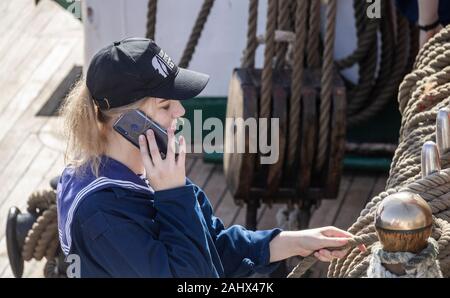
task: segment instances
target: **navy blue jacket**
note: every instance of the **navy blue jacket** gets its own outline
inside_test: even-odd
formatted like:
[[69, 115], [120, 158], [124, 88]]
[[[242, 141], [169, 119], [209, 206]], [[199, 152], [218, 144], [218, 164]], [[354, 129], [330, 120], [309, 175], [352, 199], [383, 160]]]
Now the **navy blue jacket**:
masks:
[[[413, 23], [417, 23], [418, 19], [418, 0], [396, 0], [396, 3], [399, 10], [409, 21]], [[440, 22], [444, 27], [450, 23], [450, 1], [446, 0], [439, 1], [438, 12]], [[423, 25], [430, 25], [428, 24], [420, 24]]]
[[58, 226], [61, 248], [65, 254], [76, 254], [80, 257], [81, 277], [239, 277], [248, 276], [254, 273], [268, 273], [276, 269], [278, 262], [270, 264], [269, 242], [282, 230], [250, 231], [237, 224], [226, 229], [221, 220], [214, 216], [211, 205], [203, 190], [186, 178], [186, 186], [154, 192], [145, 180], [131, 171], [128, 167], [111, 158], [103, 157], [99, 177], [95, 177], [90, 170], [86, 170], [83, 175], [75, 175], [73, 168], [67, 167], [62, 174], [57, 188]]

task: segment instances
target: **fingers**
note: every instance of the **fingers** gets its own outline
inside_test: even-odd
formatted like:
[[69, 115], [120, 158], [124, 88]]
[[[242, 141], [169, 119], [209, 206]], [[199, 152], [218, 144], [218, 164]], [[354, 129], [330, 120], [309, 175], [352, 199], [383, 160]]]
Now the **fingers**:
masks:
[[325, 249], [320, 249], [319, 252], [319, 254], [328, 260], [332, 260], [334, 258], [332, 254], [329, 250]]
[[342, 258], [346, 256], [348, 252], [348, 249], [344, 250], [339, 250], [331, 251], [331, 255], [335, 258]]
[[146, 135], [147, 133], [147, 139], [151, 157], [154, 165], [157, 166], [160, 164], [162, 159], [158, 148], [154, 134], [154, 132], [150, 129], [148, 129]]
[[146, 169], [150, 169], [154, 166], [149, 154], [148, 147], [146, 143], [146, 139], [144, 135], [140, 135], [139, 138], [139, 145], [140, 149], [141, 157], [143, 161], [144, 166]]
[[321, 247], [339, 247], [344, 246], [348, 244], [348, 239], [350, 238], [337, 238], [327, 237], [323, 237], [321, 240]]
[[343, 246], [347, 244], [349, 239], [353, 237], [354, 236], [350, 233], [332, 226], [328, 227], [325, 227], [321, 232], [321, 234], [325, 236], [322, 240], [323, 247], [339, 247]]
[[185, 140], [183, 136], [180, 136], [179, 139], [179, 152], [177, 161], [177, 165], [185, 165], [186, 151], [186, 144]]
[[168, 141], [166, 157], [167, 160], [171, 162], [175, 162], [175, 142], [174, 129], [171, 127], [167, 129]]
[[364, 244], [360, 244], [359, 246], [358, 244], [358, 249], [362, 252], [366, 252], [367, 250], [366, 246]]
[[314, 253], [314, 256], [320, 260], [324, 262], [329, 262], [336, 258], [341, 258], [345, 257], [348, 251], [349, 250], [331, 251], [330, 251], [326, 249], [320, 249], [320, 250]]
[[346, 231], [340, 229], [333, 226], [329, 226], [331, 227], [325, 227], [322, 232], [323, 235], [327, 237], [335, 237], [350, 238], [354, 236], [350, 233]]
[[329, 262], [333, 259], [331, 258], [327, 258], [324, 254], [319, 251], [320, 252], [315, 252], [314, 255], [316, 258], [323, 262]]

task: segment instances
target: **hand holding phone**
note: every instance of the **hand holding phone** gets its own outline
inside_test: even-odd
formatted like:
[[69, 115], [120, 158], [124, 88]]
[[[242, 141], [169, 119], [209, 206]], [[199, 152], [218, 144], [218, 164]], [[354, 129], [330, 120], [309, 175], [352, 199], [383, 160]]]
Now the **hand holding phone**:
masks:
[[186, 144], [184, 138], [180, 135], [180, 143], [176, 139], [175, 134], [173, 129], [166, 130], [162, 128], [143, 112], [139, 110], [132, 110], [120, 116], [118, 120], [114, 123], [113, 128], [127, 140], [140, 149], [142, 161], [146, 170], [146, 175], [150, 184], [155, 191], [179, 187], [185, 185], [186, 178], [185, 165]]
[[146, 134], [146, 139], [142, 134], [139, 138], [141, 156], [146, 172], [147, 179], [155, 191], [170, 189], [184, 186], [186, 182], [185, 160], [186, 150], [186, 146], [184, 138], [180, 136], [179, 148], [180, 148], [178, 157], [176, 160], [174, 149], [173, 151], [175, 141], [174, 130], [169, 128], [168, 133], [168, 146], [166, 158], [162, 159], [158, 149], [155, 137], [155, 133], [151, 130], [148, 130]]

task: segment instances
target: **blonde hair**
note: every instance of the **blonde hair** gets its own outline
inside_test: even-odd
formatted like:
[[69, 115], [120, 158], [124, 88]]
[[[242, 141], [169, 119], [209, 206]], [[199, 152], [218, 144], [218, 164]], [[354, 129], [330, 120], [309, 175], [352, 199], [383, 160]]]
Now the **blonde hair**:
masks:
[[74, 86], [66, 98], [63, 105], [60, 110], [60, 114], [63, 119], [63, 133], [66, 139], [67, 143], [64, 157], [65, 165], [75, 168], [77, 174], [81, 174], [81, 169], [85, 169], [84, 166], [89, 165], [93, 173], [98, 177], [101, 164], [101, 155], [105, 154], [107, 145], [107, 132], [111, 129], [110, 124], [111, 120], [120, 114], [128, 110], [141, 107], [144, 102], [147, 98], [141, 99], [129, 105], [124, 106], [103, 111], [96, 106], [90, 93], [86, 85], [85, 79], [81, 79]]

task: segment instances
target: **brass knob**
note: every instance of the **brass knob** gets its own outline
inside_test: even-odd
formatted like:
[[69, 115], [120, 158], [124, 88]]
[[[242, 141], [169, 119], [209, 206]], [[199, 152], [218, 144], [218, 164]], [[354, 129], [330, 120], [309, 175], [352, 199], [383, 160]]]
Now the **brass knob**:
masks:
[[450, 151], [450, 108], [443, 108], [438, 111], [436, 119], [436, 140], [438, 148], [440, 155], [443, 155]]
[[438, 148], [437, 147], [435, 143], [431, 141], [428, 141], [423, 144], [422, 148], [421, 157], [421, 169], [422, 177], [425, 177], [432, 174], [440, 171], [441, 169], [439, 154]]
[[426, 247], [428, 238], [431, 234], [432, 222], [432, 211], [426, 201], [422, 199], [420, 195], [410, 192], [403, 191], [393, 194], [385, 198], [378, 206], [375, 216], [375, 225], [379, 238], [384, 250], [397, 252], [400, 251], [418, 252]]

